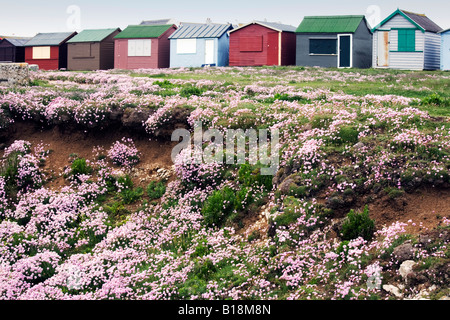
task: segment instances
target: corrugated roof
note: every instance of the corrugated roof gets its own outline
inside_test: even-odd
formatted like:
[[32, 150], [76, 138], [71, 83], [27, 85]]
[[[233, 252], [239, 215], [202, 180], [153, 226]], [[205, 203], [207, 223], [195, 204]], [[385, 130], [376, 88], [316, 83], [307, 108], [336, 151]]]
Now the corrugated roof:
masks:
[[419, 14], [402, 10], [401, 10], [403, 13], [420, 26], [426, 31], [428, 31], [436, 33], [442, 30], [442, 28], [440, 27], [425, 15], [423, 14]]
[[68, 41], [66, 42], [69, 43], [90, 42], [98, 42], [102, 41], [113, 33], [118, 30], [121, 30], [118, 28], [113, 28], [111, 29], [90, 29], [84, 30]]
[[158, 38], [171, 27], [174, 25], [131, 25], [126, 28], [120, 33], [113, 38], [118, 39], [122, 39], [143, 38]]
[[295, 32], [300, 33], [345, 33], [349, 32], [351, 33], [355, 32], [361, 22], [364, 18], [364, 15], [344, 15], [340, 16], [306, 16], [302, 21]]
[[65, 32], [61, 33], [40, 33], [38, 34], [26, 43], [25, 46], [55, 46], [59, 45], [72, 36], [78, 34], [75, 32]]
[[218, 38], [222, 36], [226, 32], [233, 27], [229, 24], [184, 24], [173, 33], [168, 39], [179, 39], [200, 38]]

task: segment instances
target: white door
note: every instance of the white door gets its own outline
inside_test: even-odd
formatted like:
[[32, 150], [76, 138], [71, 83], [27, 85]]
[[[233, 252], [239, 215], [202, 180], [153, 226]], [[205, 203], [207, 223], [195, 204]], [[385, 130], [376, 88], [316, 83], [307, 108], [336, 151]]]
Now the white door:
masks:
[[388, 67], [389, 65], [389, 31], [378, 31], [377, 34], [377, 65], [379, 67]]
[[205, 40], [205, 64], [207, 65], [216, 63], [214, 61], [214, 40]]

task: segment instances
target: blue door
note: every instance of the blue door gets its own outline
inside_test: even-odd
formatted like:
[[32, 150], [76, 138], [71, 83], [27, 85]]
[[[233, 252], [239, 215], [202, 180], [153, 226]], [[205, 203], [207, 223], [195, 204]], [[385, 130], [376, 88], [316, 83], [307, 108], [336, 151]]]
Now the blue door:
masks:
[[351, 50], [351, 35], [339, 35], [339, 45], [338, 43], [339, 51], [339, 58], [338, 67], [341, 68], [348, 68], [352, 67]]

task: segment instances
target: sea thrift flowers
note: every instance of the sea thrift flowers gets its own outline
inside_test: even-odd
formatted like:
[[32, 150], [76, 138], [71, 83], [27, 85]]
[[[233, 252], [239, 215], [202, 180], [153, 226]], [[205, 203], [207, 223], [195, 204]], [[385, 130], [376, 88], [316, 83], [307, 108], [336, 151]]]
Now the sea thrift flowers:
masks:
[[109, 149], [107, 154], [114, 164], [125, 167], [130, 167], [138, 163], [140, 157], [139, 152], [135, 146], [132, 139], [122, 138], [122, 141], [116, 141], [110, 149]]

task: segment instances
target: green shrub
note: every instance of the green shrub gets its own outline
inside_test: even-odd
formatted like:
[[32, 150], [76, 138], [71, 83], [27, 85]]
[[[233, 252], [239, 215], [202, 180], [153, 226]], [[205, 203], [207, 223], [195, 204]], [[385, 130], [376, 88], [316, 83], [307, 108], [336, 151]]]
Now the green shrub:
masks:
[[352, 209], [348, 214], [342, 225], [341, 230], [341, 238], [344, 240], [349, 240], [361, 237], [368, 241], [372, 239], [375, 229], [375, 222], [369, 217], [369, 213], [367, 205], [366, 205], [362, 213], [356, 212]]
[[129, 189], [127, 188], [122, 190], [121, 193], [122, 200], [124, 203], [125, 204], [130, 204], [135, 202], [141, 198], [143, 194], [144, 193], [143, 188], [139, 187], [135, 189]]
[[342, 143], [354, 143], [358, 142], [358, 137], [359, 133], [357, 129], [351, 126], [342, 126], [337, 134], [338, 140], [337, 142]]
[[200, 88], [193, 86], [189, 84], [183, 87], [180, 92], [180, 96], [188, 98], [193, 95], [197, 96], [201, 96], [203, 92], [202, 91]]
[[269, 191], [273, 188], [272, 175], [261, 175], [261, 166], [260, 164], [253, 166], [249, 164], [242, 164], [238, 171], [238, 181], [245, 187], [251, 187], [256, 185], [260, 186], [264, 186], [265, 189]]
[[154, 81], [153, 84], [156, 85], [157, 85], [162, 88], [169, 89], [174, 88], [176, 85], [167, 80], [162, 80], [164, 81]]
[[209, 226], [221, 226], [225, 220], [233, 211], [235, 207], [236, 196], [234, 192], [231, 188], [226, 186], [222, 189], [214, 191], [206, 200], [201, 211], [204, 218], [204, 223]]
[[92, 167], [91, 167], [87, 164], [86, 159], [82, 158], [78, 158], [74, 160], [71, 166], [71, 175], [76, 176], [82, 174], [88, 174], [92, 173]]
[[450, 106], [450, 99], [441, 96], [437, 93], [433, 93], [429, 95], [421, 100], [421, 104], [424, 105], [446, 106]]
[[147, 194], [151, 201], [152, 200], [153, 200], [161, 198], [164, 194], [166, 190], [166, 186], [164, 182], [160, 181], [159, 182], [153, 181], [151, 181], [149, 185], [147, 187]]

